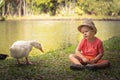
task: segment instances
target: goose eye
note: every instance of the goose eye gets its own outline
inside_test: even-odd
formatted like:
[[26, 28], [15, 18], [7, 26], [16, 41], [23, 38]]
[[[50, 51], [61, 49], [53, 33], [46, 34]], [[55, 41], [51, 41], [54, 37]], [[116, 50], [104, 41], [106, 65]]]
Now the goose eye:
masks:
[[41, 44], [38, 45], [41, 46]]

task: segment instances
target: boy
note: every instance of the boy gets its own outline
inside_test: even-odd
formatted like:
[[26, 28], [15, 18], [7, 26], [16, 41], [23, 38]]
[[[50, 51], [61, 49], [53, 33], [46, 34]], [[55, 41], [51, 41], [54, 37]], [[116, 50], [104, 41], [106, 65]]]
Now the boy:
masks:
[[103, 68], [108, 67], [110, 63], [108, 62], [110, 61], [101, 59], [103, 55], [104, 51], [102, 43], [102, 41], [96, 37], [95, 36], [96, 32], [97, 34], [97, 30], [95, 26], [95, 25], [91, 19], [85, 19], [81, 22], [83, 23], [79, 26], [78, 25], [78, 30], [83, 34], [83, 38], [79, 44], [76, 49], [75, 54], [70, 54], [69, 57], [70, 60], [73, 64], [69, 67], [73, 70], [80, 70], [84, 68], [93, 69], [99, 68]]

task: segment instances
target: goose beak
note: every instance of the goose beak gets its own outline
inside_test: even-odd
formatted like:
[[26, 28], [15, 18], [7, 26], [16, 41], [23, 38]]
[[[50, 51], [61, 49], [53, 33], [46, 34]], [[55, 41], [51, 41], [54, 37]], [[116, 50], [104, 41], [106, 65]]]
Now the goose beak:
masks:
[[40, 51], [44, 53], [43, 49], [41, 48], [40, 47]]

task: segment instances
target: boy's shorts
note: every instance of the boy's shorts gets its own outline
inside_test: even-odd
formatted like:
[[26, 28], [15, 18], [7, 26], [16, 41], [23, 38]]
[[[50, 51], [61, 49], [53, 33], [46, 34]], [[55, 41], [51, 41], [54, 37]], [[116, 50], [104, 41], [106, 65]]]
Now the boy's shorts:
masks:
[[[95, 58], [95, 57], [83, 55], [85, 57], [89, 60], [91, 60]], [[105, 62], [107, 61], [103, 59], [101, 59], [96, 63], [100, 63]]]

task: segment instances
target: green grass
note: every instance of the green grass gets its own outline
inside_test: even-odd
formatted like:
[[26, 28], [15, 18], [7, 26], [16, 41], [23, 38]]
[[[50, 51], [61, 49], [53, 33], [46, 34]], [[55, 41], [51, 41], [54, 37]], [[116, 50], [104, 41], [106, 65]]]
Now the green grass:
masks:
[[[36, 56], [29, 56], [29, 60], [35, 63], [36, 64], [30, 65], [17, 65], [15, 59], [11, 58], [10, 57], [5, 60], [0, 60], [0, 80], [120, 80], [120, 53], [109, 52], [105, 52], [105, 56], [103, 58], [110, 60], [111, 64], [111, 67], [106, 69], [104, 69], [93, 71], [85, 69], [86, 70], [78, 71], [73, 71], [69, 69], [70, 62], [68, 58], [69, 54], [74, 53], [75, 48], [76, 47], [72, 46], [65, 49], [59, 50], [57, 50], [52, 52], [48, 52], [48, 53]], [[20, 60], [23, 61], [23, 59]]]
[[104, 46], [106, 50], [119, 52], [120, 50], [120, 36], [114, 36], [108, 39], [109, 40], [104, 41]]

